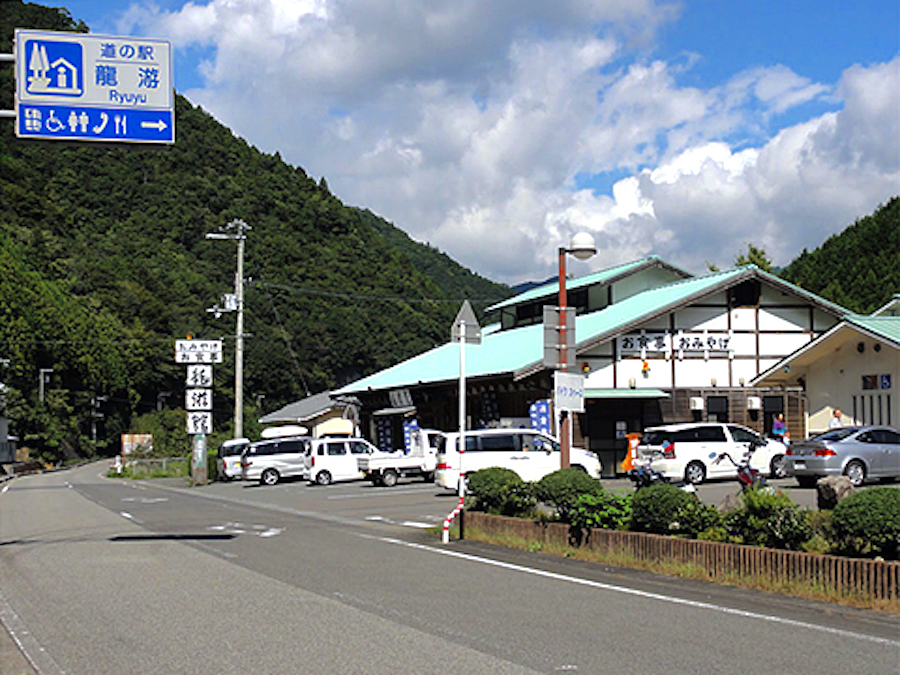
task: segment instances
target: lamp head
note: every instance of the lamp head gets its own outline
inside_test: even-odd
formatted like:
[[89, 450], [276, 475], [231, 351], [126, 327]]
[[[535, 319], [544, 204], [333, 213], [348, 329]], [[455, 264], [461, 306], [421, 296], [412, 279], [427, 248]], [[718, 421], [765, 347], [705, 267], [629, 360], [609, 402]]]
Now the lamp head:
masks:
[[570, 241], [568, 252], [572, 254], [575, 258], [581, 261], [587, 260], [596, 254], [597, 250], [593, 237], [589, 233], [583, 232], [574, 234]]

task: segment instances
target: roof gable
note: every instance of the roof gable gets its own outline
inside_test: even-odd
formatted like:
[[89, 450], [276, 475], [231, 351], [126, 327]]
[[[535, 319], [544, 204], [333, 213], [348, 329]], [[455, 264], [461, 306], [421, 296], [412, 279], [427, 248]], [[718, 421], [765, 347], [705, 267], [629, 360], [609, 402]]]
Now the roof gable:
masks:
[[888, 346], [900, 351], [900, 316], [865, 316], [851, 315], [814, 340], [789, 355], [758, 376], [750, 383], [754, 386], [760, 384], [782, 384], [794, 382], [798, 376], [796, 372], [791, 372], [790, 367], [805, 367], [828, 355], [837, 343], [845, 343], [852, 339], [856, 339], [854, 335], [865, 336], [879, 340]]
[[[576, 333], [579, 337], [577, 348], [582, 352], [666, 313], [719, 291], [727, 289], [749, 279], [756, 279], [796, 296], [836, 316], [847, 316], [846, 310], [752, 265], [683, 280], [642, 292], [608, 306], [600, 311], [579, 315], [576, 320]], [[543, 370], [543, 327], [541, 323], [507, 330], [484, 330], [482, 345], [466, 347], [466, 377], [494, 376], [508, 373], [519, 379]], [[456, 342], [445, 344], [346, 386], [334, 394], [342, 394], [395, 388], [456, 380], [459, 376], [459, 350]]]
[[[569, 292], [597, 285], [607, 285], [643, 270], [652, 267], [659, 267], [664, 268], [686, 278], [693, 276], [691, 273], [665, 262], [659, 256], [653, 255], [641, 259], [625, 263], [574, 279], [566, 281], [566, 287]], [[492, 312], [509, 307], [529, 303], [542, 298], [555, 299], [559, 293], [559, 282], [555, 281], [539, 286], [489, 307], [484, 311]]]

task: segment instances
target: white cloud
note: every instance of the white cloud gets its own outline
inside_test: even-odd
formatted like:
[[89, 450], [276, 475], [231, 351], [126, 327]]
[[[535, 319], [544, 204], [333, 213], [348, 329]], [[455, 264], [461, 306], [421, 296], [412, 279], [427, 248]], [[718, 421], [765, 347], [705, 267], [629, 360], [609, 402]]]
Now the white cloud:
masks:
[[[693, 63], [643, 59], [658, 28], [678, 15], [672, 5], [650, 0], [546, 2], [542, 0], [458, 0], [452, 3], [435, 0], [214, 0], [185, 4], [179, 11], [133, 10], [126, 19], [147, 33], [170, 35], [178, 47], [215, 47], [204, 71], [208, 81], [187, 95], [252, 143], [328, 179], [330, 188], [345, 201], [372, 209], [422, 241], [436, 245], [467, 266], [494, 279], [511, 282], [552, 276], [557, 246], [580, 228], [594, 232], [602, 249], [592, 266], [613, 264], [654, 252], [700, 272], [706, 260], [726, 266], [748, 241], [764, 246], [776, 263], [785, 263], [805, 246], [811, 247], [897, 192], [900, 167], [900, 61], [848, 68], [839, 84], [815, 83], [783, 66], [750, 69], [711, 89], [679, 84]], [[606, 195], [576, 189], [577, 178], [594, 174], [624, 176]], [[810, 102], [819, 104], [819, 116], [772, 133], [772, 122]]]

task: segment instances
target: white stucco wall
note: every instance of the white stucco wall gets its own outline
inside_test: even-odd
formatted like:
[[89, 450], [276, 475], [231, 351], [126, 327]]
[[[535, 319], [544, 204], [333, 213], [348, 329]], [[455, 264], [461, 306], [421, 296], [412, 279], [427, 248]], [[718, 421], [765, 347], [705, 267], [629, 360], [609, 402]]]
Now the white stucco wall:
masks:
[[[879, 423], [890, 424], [897, 427], [900, 423], [900, 350], [882, 343], [880, 352], [875, 350], [877, 341], [852, 333], [849, 338], [827, 356], [819, 358], [808, 370], [807, 387], [810, 414], [809, 429], [811, 433], [826, 429], [835, 408], [840, 408], [844, 424]], [[891, 389], [863, 389], [862, 377], [889, 375], [891, 380]], [[863, 342], [864, 350], [860, 353], [856, 346]], [[856, 413], [854, 417], [854, 399], [856, 404]]]

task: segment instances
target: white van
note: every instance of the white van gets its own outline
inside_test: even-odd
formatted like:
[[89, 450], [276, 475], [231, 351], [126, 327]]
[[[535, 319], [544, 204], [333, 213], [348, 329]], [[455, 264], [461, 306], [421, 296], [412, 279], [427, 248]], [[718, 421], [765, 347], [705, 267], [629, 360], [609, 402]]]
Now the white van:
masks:
[[335, 481], [358, 480], [365, 478], [365, 473], [359, 468], [358, 459], [362, 457], [366, 457], [379, 452], [374, 446], [363, 439], [355, 438], [319, 438], [310, 442], [306, 452], [307, 477], [310, 482], [314, 482], [320, 485], [327, 485]]
[[[469, 431], [465, 433], [466, 445], [463, 460], [463, 469], [466, 474], [485, 468], [500, 467], [513, 470], [525, 481], [536, 481], [561, 468], [560, 446], [557, 440], [538, 431], [527, 429], [485, 429]], [[458, 432], [445, 433], [445, 441], [438, 451], [435, 482], [443, 488], [458, 490], [460, 468]], [[599, 479], [601, 474], [601, 464], [596, 454], [579, 448], [570, 448], [570, 465], [583, 470], [592, 477]]]
[[219, 447], [216, 460], [217, 474], [219, 480], [228, 481], [236, 478], [240, 479], [242, 474], [241, 461], [241, 456], [243, 452], [250, 443], [250, 439], [245, 438], [225, 440]]

